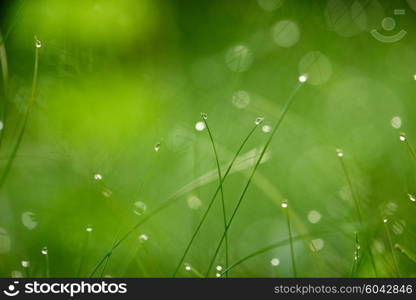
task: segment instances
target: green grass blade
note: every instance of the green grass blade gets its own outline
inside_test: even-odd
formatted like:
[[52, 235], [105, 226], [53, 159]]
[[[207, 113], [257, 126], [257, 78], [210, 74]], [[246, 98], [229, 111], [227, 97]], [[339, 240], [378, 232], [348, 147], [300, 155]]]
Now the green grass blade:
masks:
[[38, 47], [38, 43], [41, 43], [35, 38], [35, 57], [33, 77], [31, 92], [27, 105], [27, 108], [23, 119], [23, 123], [17, 138], [16, 142], [13, 147], [11, 154], [7, 162], [4, 170], [0, 178], [0, 189], [4, 183], [7, 176], [10, 170], [19, 148], [25, 132], [29, 116], [32, 109], [36, 94], [38, 75], [39, 57], [39, 53], [40, 47]]
[[265, 145], [262, 150], [260, 155], [256, 162], [256, 163], [249, 177], [241, 195], [233, 212], [222, 235], [212, 258], [209, 264], [208, 268], [206, 272], [206, 276], [208, 276], [211, 269], [218, 254], [220, 248], [228, 231], [237, 212], [242, 202], [250, 184], [255, 173], [274, 136], [293, 102], [295, 96], [301, 85], [298, 83], [290, 95], [271, 133]]
[[[207, 217], [211, 208], [220, 189], [220, 186], [218, 186], [212, 198], [211, 198], [207, 208], [204, 213], [202, 218], [195, 230], [190, 240], [187, 245], [183, 254], [177, 265], [173, 274], [172, 277], [176, 277], [177, 273], [179, 270], [194, 241]], [[258, 126], [258, 124], [256, 124], [251, 130], [245, 138], [235, 154], [223, 177], [222, 176], [221, 184], [224, 182], [232, 167], [239, 154], [243, 148]]]
[[[224, 231], [227, 223], [226, 210], [225, 201], [222, 182], [222, 177], [220, 164], [218, 155], [213, 137], [213, 136], [209, 127], [206, 117], [202, 117], [203, 121], [205, 124], [210, 139], [214, 154], [216, 162], [217, 169], [218, 175], [218, 179], [220, 188], [221, 200], [223, 216], [224, 229]], [[225, 239], [225, 268], [228, 268], [229, 258], [228, 237], [226, 234]], [[228, 277], [228, 272], [226, 272], [224, 277]]]

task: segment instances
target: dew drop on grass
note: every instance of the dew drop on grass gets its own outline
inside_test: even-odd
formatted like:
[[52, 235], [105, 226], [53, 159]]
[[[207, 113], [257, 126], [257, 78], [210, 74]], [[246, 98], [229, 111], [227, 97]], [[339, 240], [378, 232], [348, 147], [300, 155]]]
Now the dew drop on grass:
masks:
[[265, 125], [262, 127], [262, 131], [265, 133], [270, 133], [272, 128], [270, 125]]
[[96, 181], [101, 180], [102, 180], [103, 176], [102, 178], [102, 175], [97, 173], [98, 174], [94, 174], [94, 180], [98, 180]]
[[41, 252], [43, 255], [47, 255], [48, 254], [48, 250], [46, 246], [42, 248]]
[[221, 274], [220, 273], [216, 273], [216, 277], [219, 278], [221, 277]]
[[91, 226], [87, 226], [89, 227], [86, 227], [86, 231], [89, 232], [89, 233], [93, 231], [93, 228]]
[[155, 152], [158, 152], [160, 149], [161, 145], [162, 144], [159, 143], [155, 144], [154, 149]]
[[396, 116], [392, 118], [391, 121], [391, 126], [396, 129], [399, 129], [401, 127], [402, 123], [401, 118], [398, 116]]
[[141, 201], [138, 201], [134, 203], [134, 213], [139, 216], [143, 215], [146, 212], [147, 208], [146, 204], [145, 203]]
[[255, 124], [257, 125], [261, 124], [264, 120], [264, 118], [262, 117], [257, 117], [255, 120]]
[[6, 230], [0, 227], [0, 254], [3, 254], [9, 252], [11, 248], [11, 240]]
[[416, 202], [416, 199], [414, 195], [410, 194], [408, 194], [408, 197], [410, 201], [415, 202]]
[[27, 229], [32, 230], [37, 227], [38, 223], [38, 222], [35, 221], [35, 215], [33, 212], [27, 211], [22, 213], [22, 218], [21, 216], [22, 223]]
[[201, 115], [202, 119], [207, 120], [208, 118], [207, 114], [205, 113], [201, 113]]
[[223, 267], [221, 265], [217, 265], [216, 268], [216, 270], [220, 272], [221, 270], [222, 272]]
[[189, 208], [194, 210], [198, 209], [202, 206], [202, 202], [197, 196], [193, 195], [187, 198], [187, 204]]
[[232, 96], [232, 102], [235, 107], [239, 109], [243, 109], [247, 107], [249, 105], [250, 101], [250, 96], [246, 91], [242, 90], [237, 90], [239, 91], [235, 91]]
[[302, 74], [304, 75], [300, 75], [298, 78], [298, 80], [300, 83], [304, 83], [306, 82], [308, 78], [306, 74]]
[[321, 218], [321, 214], [317, 211], [315, 210], [311, 210], [308, 214], [308, 219], [310, 223], [315, 224], [319, 222]]
[[185, 270], [187, 271], [191, 271], [192, 269], [190, 265], [189, 264], [185, 264]]
[[388, 221], [387, 217], [386, 219], [385, 217], [383, 220], [383, 223], [387, 223]]
[[21, 263], [22, 267], [27, 268], [30, 266], [30, 262], [26, 260], [25, 260], [21, 261]]
[[197, 131], [201, 131], [205, 129], [205, 125], [204, 122], [200, 121], [195, 124], [195, 128]]
[[285, 201], [282, 201], [281, 206], [283, 208], [287, 208], [288, 207], [288, 203], [287, 200], [283, 200]]
[[41, 41], [37, 39], [36, 35], [35, 37], [35, 47], [37, 48], [41, 48], [42, 46]]
[[336, 152], [338, 157], [343, 157], [344, 155], [344, 153], [342, 149], [337, 149]]
[[15, 270], [11, 272], [11, 277], [14, 278], [23, 278], [23, 276], [22, 272], [18, 270]]
[[280, 260], [277, 258], [272, 258], [270, 262], [271, 265], [274, 266], [278, 266], [280, 264]]
[[143, 243], [147, 241], [148, 241], [149, 237], [145, 234], [141, 234], [138, 238], [141, 243]]
[[399, 140], [403, 142], [405, 142], [407, 139], [405, 134], [403, 133], [402, 132], [399, 136]]
[[4, 125], [3, 121], [0, 121], [0, 131], [3, 130], [4, 126]]

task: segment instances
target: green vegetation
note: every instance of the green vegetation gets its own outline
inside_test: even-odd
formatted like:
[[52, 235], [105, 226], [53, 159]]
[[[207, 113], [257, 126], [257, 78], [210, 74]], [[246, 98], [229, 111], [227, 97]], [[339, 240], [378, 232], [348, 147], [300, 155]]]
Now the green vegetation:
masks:
[[[400, 1], [392, 5], [381, 1], [347, 0], [292, 1], [275, 0], [223, 1], [95, 0], [87, 1], [17, 0], [0, 3], [0, 277], [412, 277], [416, 276], [416, 124], [413, 117], [416, 107], [413, 96], [416, 86], [416, 40], [411, 31], [416, 25], [413, 1]], [[406, 30], [403, 38], [393, 43], [382, 42], [369, 33], [375, 29], [386, 36]], [[394, 15], [394, 8], [405, 8], [405, 15]]]

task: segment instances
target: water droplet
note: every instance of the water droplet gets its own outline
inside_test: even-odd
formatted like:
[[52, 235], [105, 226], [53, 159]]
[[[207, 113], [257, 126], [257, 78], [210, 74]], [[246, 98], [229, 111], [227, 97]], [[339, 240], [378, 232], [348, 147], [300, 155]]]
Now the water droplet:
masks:
[[139, 216], [143, 215], [147, 209], [147, 207], [145, 203], [140, 201], [138, 201], [134, 203], [135, 208], [134, 209], [134, 213]]
[[253, 56], [250, 49], [247, 46], [243, 45], [237, 45], [228, 50], [225, 57], [226, 64], [229, 69], [233, 72], [242, 72], [247, 71], [250, 67], [253, 61]]
[[87, 232], [92, 232], [93, 230], [93, 228], [91, 226], [87, 226], [86, 229]]
[[4, 125], [3, 121], [0, 121], [0, 131], [3, 130], [4, 126]]
[[217, 265], [216, 268], [217, 271], [222, 271], [223, 267], [221, 265]]
[[191, 271], [192, 269], [190, 265], [189, 264], [185, 264], [185, 270], [187, 271]]
[[35, 228], [38, 224], [39, 223], [35, 221], [35, 214], [29, 211], [25, 211], [27, 212], [22, 213], [22, 217], [21, 217], [23, 225], [28, 229], [31, 230]]
[[160, 149], [161, 145], [162, 144], [159, 143], [155, 144], [154, 149], [154, 151], [158, 152]]
[[355, 246], [357, 250], [360, 250], [361, 247], [359, 243], [356, 243]]
[[202, 201], [196, 196], [193, 195], [187, 198], [187, 204], [190, 209], [195, 209], [193, 210], [199, 209], [202, 205]]
[[386, 219], [385, 217], [383, 220], [384, 223], [387, 223], [388, 221], [387, 217]]
[[289, 20], [282, 20], [275, 24], [272, 29], [272, 36], [274, 41], [278, 46], [287, 48], [291, 47], [297, 43], [299, 39], [300, 35], [300, 33], [299, 28], [297, 24]]
[[392, 118], [391, 121], [391, 126], [396, 129], [399, 129], [401, 127], [402, 123], [401, 118], [398, 116], [396, 116]]
[[239, 91], [235, 91], [232, 96], [232, 102], [235, 107], [239, 109], [243, 109], [247, 107], [249, 105], [250, 101], [250, 96], [246, 91], [242, 90], [237, 90]]
[[314, 239], [310, 241], [312, 242], [311, 243], [310, 246], [312, 251], [319, 251], [323, 249], [324, 245], [324, 241], [321, 239]]
[[416, 199], [414, 195], [410, 194], [408, 194], [408, 197], [410, 201], [415, 202], [416, 202]]
[[23, 278], [23, 276], [22, 272], [18, 270], [15, 270], [11, 272], [11, 277], [14, 278]]
[[288, 203], [287, 200], [283, 200], [285, 201], [282, 201], [281, 206], [283, 208], [287, 208], [288, 207]]
[[94, 174], [94, 179], [97, 180], [102, 180], [103, 176], [102, 178], [102, 175], [97, 173], [98, 174]]
[[257, 117], [255, 120], [255, 124], [257, 125], [261, 124], [264, 120], [264, 118], [262, 117]]
[[221, 275], [220, 273], [216, 273], [216, 277], [218, 278], [222, 276]]
[[201, 115], [202, 119], [207, 120], [208, 118], [207, 114], [205, 113], [201, 113]]
[[41, 48], [42, 46], [41, 41], [37, 39], [36, 35], [35, 37], [35, 47], [37, 48]]
[[42, 248], [41, 252], [43, 255], [47, 255], [48, 254], [48, 250], [46, 246]]
[[141, 234], [138, 239], [139, 239], [139, 241], [143, 243], [143, 242], [148, 241], [149, 237], [145, 234]]
[[262, 127], [262, 131], [265, 133], [270, 133], [272, 128], [270, 125], [265, 125]]
[[311, 210], [308, 214], [308, 216], [307, 216], [310, 223], [315, 224], [319, 222], [321, 218], [321, 214], [317, 211], [315, 210]]
[[337, 149], [336, 152], [337, 152], [337, 156], [339, 157], [343, 157], [344, 155], [344, 153], [342, 149]]
[[112, 191], [109, 189], [105, 187], [104, 187], [101, 192], [104, 197], [109, 198], [112, 196]]
[[280, 260], [277, 258], [272, 258], [270, 262], [271, 265], [274, 266], [278, 266], [280, 264]]
[[201, 131], [205, 129], [205, 123], [201, 121], [200, 121], [195, 124], [195, 128], [197, 131]]
[[416, 73], [413, 77], [414, 80], [416, 80]]
[[30, 262], [25, 260], [21, 261], [21, 263], [22, 267], [27, 268], [30, 266]]
[[402, 132], [399, 136], [400, 141], [404, 142], [405, 140], [406, 142], [407, 138], [405, 134], [403, 133]]
[[3, 254], [9, 252], [11, 248], [11, 240], [9, 235], [6, 230], [0, 227], [0, 254]]

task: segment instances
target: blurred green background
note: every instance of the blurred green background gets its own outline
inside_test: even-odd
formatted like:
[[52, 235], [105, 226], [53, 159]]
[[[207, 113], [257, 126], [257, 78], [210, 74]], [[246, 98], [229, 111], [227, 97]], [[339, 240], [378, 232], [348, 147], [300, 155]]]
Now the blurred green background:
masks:
[[[95, 274], [116, 277], [170, 277], [218, 185], [215, 160], [207, 130], [202, 127], [200, 112], [206, 112], [222, 166], [226, 167], [257, 117], [266, 118], [242, 151], [242, 157], [223, 186], [228, 217], [238, 200], [260, 150], [270, 135], [278, 116], [301, 75], [306, 74], [308, 79], [296, 93], [293, 104], [273, 139], [264, 161], [260, 166], [230, 229], [229, 236], [230, 264], [266, 246], [288, 239], [287, 217], [280, 203], [287, 198], [293, 236], [304, 235], [293, 244], [298, 276], [314, 277], [367, 276], [393, 276], [414, 277], [416, 273], [416, 203], [407, 196], [416, 192], [416, 164], [411, 152], [416, 136], [414, 91], [416, 86], [416, 1], [336, 0], [307, 1], [259, 0], [196, 1], [124, 0], [21, 1], [2, 1], [0, 27], [7, 57], [9, 78], [1, 83], [2, 121], [0, 155], [0, 171], [4, 172], [21, 129], [31, 89], [35, 54], [34, 35], [41, 41], [36, 97], [19, 149], [0, 191], [0, 277], [46, 276], [46, 257], [49, 261], [50, 275], [56, 277], [88, 276], [113, 243], [165, 201], [176, 201], [171, 206], [152, 216], [115, 250], [104, 270]], [[182, 267], [178, 276], [193, 277], [205, 272], [224, 228], [220, 200], [219, 196], [184, 262], [192, 266], [191, 272]], [[293, 276], [289, 242], [245, 261], [231, 270], [228, 276], [239, 277]], [[337, 147], [344, 150], [343, 160], [362, 213], [362, 227], [358, 222], [350, 186], [336, 151]], [[375, 30], [387, 36], [406, 30], [407, 34], [397, 42], [385, 43], [374, 38], [369, 31]], [[375, 274], [367, 249], [371, 249], [377, 267]], [[226, 264], [222, 249], [215, 265]], [[356, 272], [352, 273], [356, 252], [360, 258]], [[399, 141], [400, 132], [406, 133], [408, 144]], [[405, 9], [405, 14], [394, 14], [395, 9]], [[48, 249], [47, 257], [40, 252], [44, 246]], [[29, 268], [22, 267], [22, 261], [29, 261]], [[356, 233], [361, 247], [356, 249]]]

